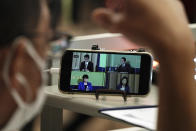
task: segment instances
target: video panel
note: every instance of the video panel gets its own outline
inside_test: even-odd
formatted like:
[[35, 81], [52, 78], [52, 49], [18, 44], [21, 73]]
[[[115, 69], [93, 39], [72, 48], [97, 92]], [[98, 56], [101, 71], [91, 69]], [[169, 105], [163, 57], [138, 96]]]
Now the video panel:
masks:
[[70, 84], [70, 88], [73, 90], [77, 90], [86, 92], [95, 91], [98, 89], [102, 89], [119, 90], [124, 91], [127, 93], [138, 93], [139, 91], [139, 85], [141, 57], [140, 55], [122, 54], [97, 53], [81, 52], [73, 52], [72, 61], [72, 67]]

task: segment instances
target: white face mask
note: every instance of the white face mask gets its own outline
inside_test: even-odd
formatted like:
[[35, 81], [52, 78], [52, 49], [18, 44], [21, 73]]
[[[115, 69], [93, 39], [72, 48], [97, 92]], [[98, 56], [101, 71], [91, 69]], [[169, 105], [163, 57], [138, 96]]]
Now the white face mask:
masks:
[[[44, 67], [44, 60], [39, 56], [37, 52], [34, 48], [32, 44], [29, 40], [26, 41], [28, 41], [25, 45], [25, 47], [28, 53], [32, 59], [33, 59], [40, 71], [40, 73], [42, 77], [42, 83], [38, 89], [38, 92], [36, 98], [34, 102], [29, 104], [30, 103], [25, 103], [15, 88], [11, 88], [10, 80], [9, 75], [9, 69], [11, 65], [11, 62], [13, 58], [14, 53], [19, 42], [17, 42], [18, 38], [13, 44], [11, 52], [8, 56], [7, 60], [6, 60], [3, 72], [3, 77], [7, 87], [11, 90], [10, 91], [11, 94], [18, 106], [14, 113], [13, 114], [10, 119], [2, 130], [5, 131], [9, 131], [18, 130], [20, 129], [28, 122], [39, 113], [44, 102], [46, 97], [45, 97], [43, 85], [44, 80], [43, 77], [42, 70]], [[15, 77], [21, 84], [25, 89], [27, 98], [30, 99], [31, 96], [32, 98], [32, 92], [29, 84], [25, 77], [20, 73], [18, 72]]]

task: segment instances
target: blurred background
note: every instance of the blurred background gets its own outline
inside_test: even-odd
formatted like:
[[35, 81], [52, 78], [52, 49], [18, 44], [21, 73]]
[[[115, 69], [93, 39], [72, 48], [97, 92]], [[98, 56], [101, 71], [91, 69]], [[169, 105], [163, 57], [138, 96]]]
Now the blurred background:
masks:
[[[62, 0], [63, 4], [63, 14], [60, 28], [61, 30], [65, 30], [74, 35], [75, 36], [86, 35], [102, 33], [106, 33], [107, 31], [99, 27], [95, 24], [93, 22], [91, 18], [91, 14], [94, 9], [98, 7], [106, 7], [118, 10], [122, 8], [122, 4], [124, 0]], [[190, 23], [196, 23], [196, 0], [181, 0], [185, 7], [189, 20]]]
[[[109, 32], [101, 28], [94, 23], [93, 22], [91, 18], [91, 14], [94, 9], [98, 7], [103, 7], [107, 6], [109, 8], [114, 9], [117, 11], [122, 8], [122, 4], [118, 4], [124, 1], [122, 0], [62, 0], [63, 11], [61, 23], [59, 27], [58, 26], [59, 30], [65, 31], [75, 36], [91, 35], [94, 34], [105, 33]], [[126, 127], [130, 127], [130, 125], [120, 123], [108, 120], [97, 118], [93, 118], [89, 116], [75, 113], [70, 111], [64, 110], [64, 130], [67, 131], [92, 131], [90, 130], [97, 131], [102, 131], [116, 129]], [[185, 7], [188, 18], [190, 23], [196, 23], [196, 0], [181, 0], [183, 3]], [[40, 117], [38, 117], [25, 128], [24, 127], [23, 131], [29, 131], [30, 127], [34, 131], [39, 131], [40, 129]]]
[[107, 31], [99, 27], [95, 24], [93, 22], [91, 18], [91, 14], [94, 9], [98, 7], [104, 7], [105, 0], [62, 0], [63, 4], [63, 13], [62, 17], [61, 26], [58, 28], [61, 30], [66, 31], [75, 36], [87, 35], [94, 34], [103, 33], [107, 32]]

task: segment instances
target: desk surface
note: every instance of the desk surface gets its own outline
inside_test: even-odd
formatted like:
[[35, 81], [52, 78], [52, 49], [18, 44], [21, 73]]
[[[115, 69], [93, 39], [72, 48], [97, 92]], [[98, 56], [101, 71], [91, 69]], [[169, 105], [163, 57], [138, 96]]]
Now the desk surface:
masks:
[[111, 131], [149, 131], [147, 129], [136, 127], [132, 127], [130, 128], [126, 128], [113, 130], [108, 130]]
[[95, 95], [75, 94], [64, 94], [58, 90], [58, 86], [56, 85], [52, 86], [48, 86], [46, 89], [46, 93], [48, 97], [47, 102], [46, 100], [46, 105], [54, 106], [54, 107], [66, 109], [75, 112], [90, 115], [92, 116], [103, 117], [102, 115], [98, 113], [99, 108], [100, 109], [107, 108], [120, 107], [125, 106], [123, 107], [129, 106], [148, 105], [157, 105], [158, 101], [158, 89], [157, 87], [152, 85], [151, 88], [150, 92], [147, 96], [143, 97], [128, 97], [126, 102], [125, 103], [122, 97], [123, 96], [111, 96], [101, 95], [99, 96], [99, 100], [96, 100]]

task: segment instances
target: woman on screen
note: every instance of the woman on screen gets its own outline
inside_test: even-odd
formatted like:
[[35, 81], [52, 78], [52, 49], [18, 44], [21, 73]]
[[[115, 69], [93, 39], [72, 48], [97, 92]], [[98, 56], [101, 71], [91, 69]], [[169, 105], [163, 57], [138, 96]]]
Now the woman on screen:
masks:
[[127, 77], [123, 77], [120, 82], [121, 83], [117, 86], [117, 90], [119, 90], [123, 91], [127, 93], [129, 93], [128, 79]]
[[91, 82], [88, 82], [88, 75], [84, 74], [86, 75], [83, 75], [82, 79], [83, 77], [83, 81], [79, 83], [78, 88], [78, 90], [85, 91], [93, 91], [93, 88]]

